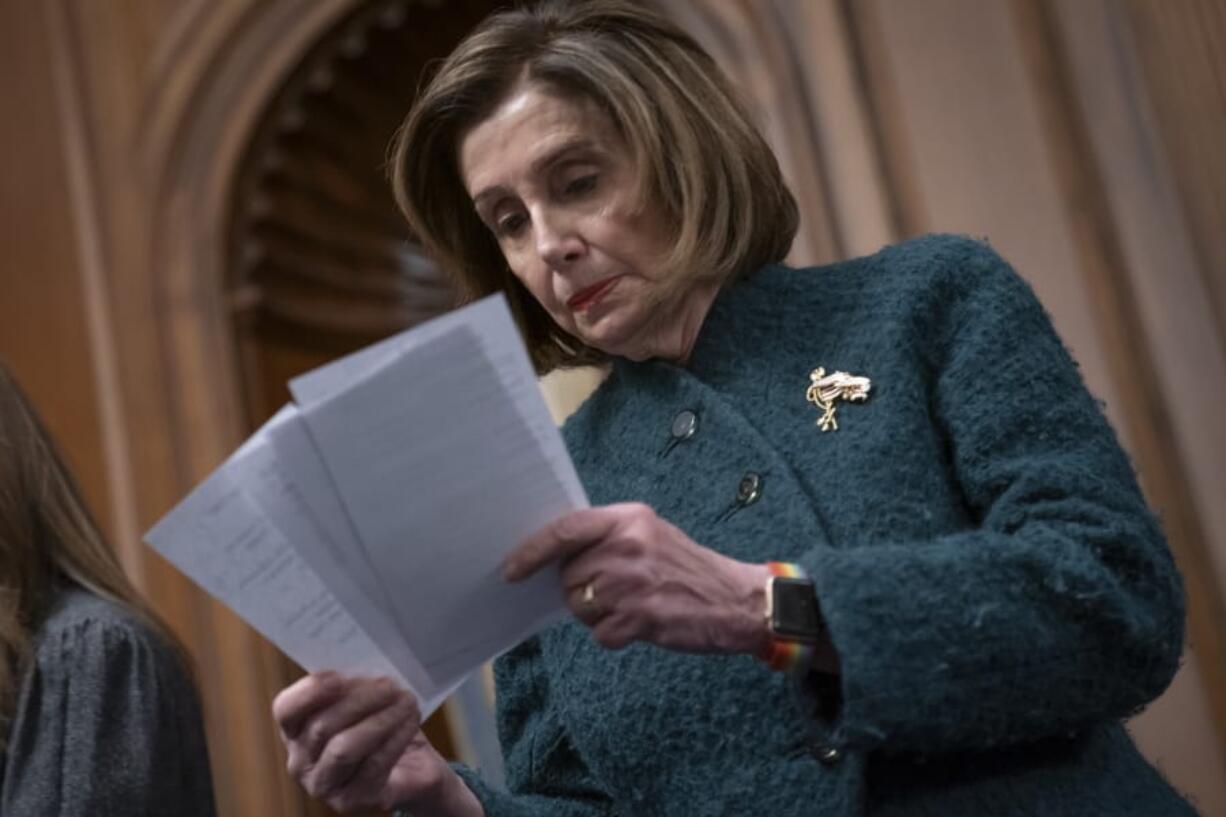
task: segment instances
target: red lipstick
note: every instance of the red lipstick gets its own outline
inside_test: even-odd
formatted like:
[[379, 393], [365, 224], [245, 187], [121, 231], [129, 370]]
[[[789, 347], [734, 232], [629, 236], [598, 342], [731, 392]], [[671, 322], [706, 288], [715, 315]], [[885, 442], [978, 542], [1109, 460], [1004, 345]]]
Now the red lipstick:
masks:
[[598, 282], [574, 294], [567, 302], [567, 306], [573, 311], [579, 312], [588, 310], [597, 304], [614, 286], [621, 276], [614, 276]]

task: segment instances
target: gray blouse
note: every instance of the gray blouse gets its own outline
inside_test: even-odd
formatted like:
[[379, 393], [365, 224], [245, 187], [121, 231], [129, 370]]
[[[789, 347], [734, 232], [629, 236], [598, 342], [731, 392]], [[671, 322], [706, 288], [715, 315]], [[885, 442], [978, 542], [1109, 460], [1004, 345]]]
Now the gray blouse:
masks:
[[124, 608], [79, 589], [65, 589], [37, 633], [19, 694], [5, 754], [0, 759], [0, 814], [4, 817], [90, 817], [175, 815], [179, 817], [213, 817], [214, 807], [207, 751], [197, 694], [174, 650]]

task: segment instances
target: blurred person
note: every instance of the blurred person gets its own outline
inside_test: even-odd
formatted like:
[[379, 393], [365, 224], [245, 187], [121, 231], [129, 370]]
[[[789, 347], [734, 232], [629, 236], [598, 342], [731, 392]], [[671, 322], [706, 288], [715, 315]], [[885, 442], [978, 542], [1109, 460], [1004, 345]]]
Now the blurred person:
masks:
[[1183, 642], [1183, 588], [1164, 539], [1138, 488], [1129, 462], [1030, 288], [984, 243], [954, 236], [925, 236], [862, 258], [802, 271], [783, 266], [799, 217], [774, 157], [713, 60], [676, 25], [636, 3], [548, 2], [490, 17], [447, 58], [414, 103], [392, 153], [393, 186], [414, 232], [470, 297], [505, 292], [539, 371], [591, 363], [610, 365], [609, 377], [564, 426], [564, 435], [594, 507], [564, 516], [520, 545], [505, 563], [510, 581], [557, 563], [573, 617], [529, 639], [496, 661], [497, 708], [509, 790], [491, 787], [473, 769], [446, 763], [421, 733], [415, 699], [389, 681], [317, 672], [284, 690], [273, 703], [293, 774], [313, 795], [342, 810], [396, 806], [417, 817], [549, 817], [739, 815], [1192, 815], [1192, 809], [1139, 754], [1120, 722], [1162, 692], [1176, 671]]
[[211, 817], [214, 813], [210, 770], [198, 699], [184, 650], [131, 585], [84, 502], [79, 489], [44, 426], [6, 367], [0, 362], [0, 813], [8, 817], [99, 817], [103, 815]]

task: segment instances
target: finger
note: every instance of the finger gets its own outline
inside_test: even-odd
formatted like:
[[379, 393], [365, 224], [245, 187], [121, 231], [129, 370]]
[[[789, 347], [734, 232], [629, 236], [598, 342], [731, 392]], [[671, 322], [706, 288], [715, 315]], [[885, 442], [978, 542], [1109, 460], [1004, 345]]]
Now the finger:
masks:
[[418, 732], [419, 725], [411, 729], [407, 728], [395, 729], [376, 750], [367, 756], [349, 780], [328, 797], [328, 802], [340, 810], [358, 805], [368, 808], [385, 806], [384, 795], [388, 788], [390, 774]]
[[[590, 547], [559, 562], [559, 577], [567, 592], [591, 582], [596, 582], [602, 591], [609, 586], [621, 591], [624, 585], [637, 583], [642, 580], [645, 567], [636, 550], [628, 545], [624, 537], [618, 537], [616, 543], [612, 537], [605, 540], [606, 546]], [[602, 597], [606, 597], [608, 593], [601, 593]]]
[[611, 608], [605, 605], [597, 593], [595, 581], [574, 587], [567, 591], [567, 604], [573, 615], [587, 626], [591, 627], [611, 612]]
[[303, 778], [303, 785], [312, 796], [325, 797], [348, 785], [361, 767], [393, 737], [400, 734], [407, 734], [405, 745], [419, 727], [419, 714], [416, 704], [411, 698], [405, 696], [397, 699], [389, 706], [360, 721], [331, 738], [323, 750], [318, 761]]
[[335, 672], [326, 671], [307, 675], [283, 690], [274, 699], [272, 705], [273, 716], [281, 731], [283, 740], [287, 742], [295, 738], [309, 716], [336, 701], [345, 690], [345, 680]]
[[[563, 562], [560, 569], [560, 577], [570, 609], [582, 620], [589, 624], [606, 614], [618, 609], [625, 598], [642, 595], [651, 584], [652, 578], [640, 561], [626, 558], [620, 549], [602, 547], [590, 548]], [[591, 600], [586, 598], [588, 585], [592, 587]]]
[[601, 646], [611, 650], [621, 650], [639, 638], [634, 622], [624, 616], [609, 615], [597, 622], [592, 628], [592, 636]]
[[303, 787], [314, 797], [326, 797], [351, 784], [359, 771], [390, 739], [402, 733], [407, 734], [406, 743], [419, 728], [416, 707], [409, 699], [401, 698], [395, 703], [336, 735], [326, 745], [318, 760], [302, 778]]
[[524, 540], [509, 554], [504, 563], [503, 576], [509, 581], [519, 581], [531, 575], [548, 563], [574, 555], [611, 534], [622, 517], [615, 506], [580, 510], [564, 515]]
[[403, 694], [392, 680], [385, 678], [373, 679], [349, 679], [347, 687], [341, 696], [335, 702], [311, 716], [304, 725], [295, 741], [301, 745], [307, 765], [314, 767], [330, 740], [346, 729], [381, 710], [392, 705], [398, 696]]
[[311, 767], [311, 761], [302, 745], [296, 741], [288, 741], [286, 745], [287, 756], [286, 769], [291, 778], [301, 783], [302, 777]]

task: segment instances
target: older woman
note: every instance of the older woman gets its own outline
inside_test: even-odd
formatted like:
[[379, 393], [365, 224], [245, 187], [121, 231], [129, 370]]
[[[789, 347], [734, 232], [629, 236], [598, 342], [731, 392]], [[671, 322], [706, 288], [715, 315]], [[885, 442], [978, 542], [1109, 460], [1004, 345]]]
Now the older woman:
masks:
[[274, 703], [294, 773], [311, 793], [344, 810], [382, 804], [431, 815], [909, 814], [1187, 815], [1192, 811], [1139, 755], [1118, 721], [1161, 693], [1175, 671], [1183, 639], [1181, 582], [1124, 455], [1029, 288], [985, 245], [959, 237], [927, 237], [819, 270], [792, 270], [780, 264], [796, 229], [796, 210], [772, 156], [708, 55], [665, 19], [626, 2], [552, 3], [491, 18], [450, 56], [414, 105], [393, 154], [397, 194], [414, 230], [471, 296], [505, 291], [539, 368], [610, 361], [611, 375], [563, 429], [595, 507], [563, 517], [519, 546], [505, 566], [512, 582], [556, 561], [575, 617], [525, 642], [497, 662], [498, 709], [510, 791], [494, 790], [469, 769], [448, 766], [421, 736], [412, 699], [386, 682], [318, 674], [285, 690]]

